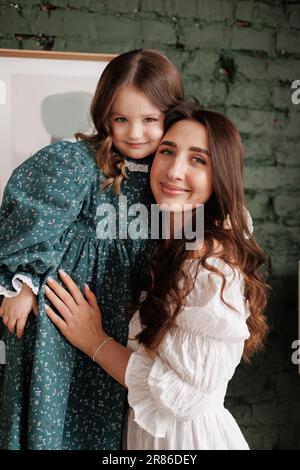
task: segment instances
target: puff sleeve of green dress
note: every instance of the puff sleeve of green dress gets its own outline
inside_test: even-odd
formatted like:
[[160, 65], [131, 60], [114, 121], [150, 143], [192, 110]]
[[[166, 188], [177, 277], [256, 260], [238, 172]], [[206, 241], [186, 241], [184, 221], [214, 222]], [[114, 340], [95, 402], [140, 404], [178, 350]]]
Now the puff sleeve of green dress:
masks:
[[27, 160], [14, 171], [5, 190], [2, 206], [0, 210], [0, 294], [11, 297], [19, 293], [21, 286], [21, 281], [28, 283], [36, 295], [39, 290], [42, 276], [58, 265], [62, 254], [59, 245], [59, 241], [61, 236], [77, 217], [82, 205], [89, 183], [91, 171], [88, 167], [85, 159], [75, 151], [73, 146], [68, 141], [63, 141], [57, 144], [46, 147]]

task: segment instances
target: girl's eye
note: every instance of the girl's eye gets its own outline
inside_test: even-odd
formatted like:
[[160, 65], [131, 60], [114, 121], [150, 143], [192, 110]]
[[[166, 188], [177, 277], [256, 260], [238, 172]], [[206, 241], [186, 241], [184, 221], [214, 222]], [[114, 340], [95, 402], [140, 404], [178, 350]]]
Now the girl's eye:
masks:
[[114, 119], [114, 121], [119, 123], [123, 123], [127, 121], [127, 119], [122, 117], [118, 117]]
[[174, 154], [174, 152], [172, 150], [168, 149], [162, 149], [158, 152], [161, 154], [166, 156], [170, 156]]
[[145, 122], [149, 123], [154, 122], [158, 121], [157, 120], [156, 118], [151, 117], [147, 117], [146, 119], [145, 117]]
[[204, 164], [205, 166], [206, 162], [205, 159], [202, 157], [195, 156], [191, 159], [193, 159], [193, 162], [200, 164]]

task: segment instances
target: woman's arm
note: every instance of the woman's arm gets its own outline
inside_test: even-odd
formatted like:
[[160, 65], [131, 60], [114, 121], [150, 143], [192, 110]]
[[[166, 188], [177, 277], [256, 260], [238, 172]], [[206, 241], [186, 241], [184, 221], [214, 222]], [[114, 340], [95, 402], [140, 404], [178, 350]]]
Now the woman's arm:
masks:
[[[60, 270], [59, 272], [62, 280], [68, 291], [54, 280], [49, 278], [45, 290], [47, 297], [60, 313], [62, 318], [53, 311], [50, 307], [46, 305], [46, 311], [48, 316], [70, 343], [92, 358], [101, 344], [104, 346], [95, 354], [95, 361], [110, 375], [122, 385], [126, 388], [125, 381], [125, 373], [132, 351], [115, 340], [111, 340], [104, 344], [102, 343], [110, 337], [103, 331], [101, 313], [95, 296], [86, 284], [85, 291], [86, 300], [83, 296], [80, 290], [69, 275]], [[154, 353], [149, 351], [149, 355], [153, 357]]]
[[130, 349], [113, 340], [104, 345], [104, 347], [97, 354], [95, 360], [104, 370], [116, 380], [124, 387], [126, 388], [125, 381], [125, 374], [130, 356], [131, 356], [132, 352]]

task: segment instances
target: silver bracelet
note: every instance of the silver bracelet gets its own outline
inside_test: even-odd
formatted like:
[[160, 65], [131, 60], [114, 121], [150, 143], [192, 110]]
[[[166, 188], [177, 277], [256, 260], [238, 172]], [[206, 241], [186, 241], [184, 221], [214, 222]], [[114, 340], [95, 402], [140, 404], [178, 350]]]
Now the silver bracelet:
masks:
[[99, 350], [109, 341], [115, 339], [111, 337], [108, 337], [107, 339], [102, 342], [98, 348], [97, 348], [92, 357], [92, 359], [95, 363], [95, 357]]

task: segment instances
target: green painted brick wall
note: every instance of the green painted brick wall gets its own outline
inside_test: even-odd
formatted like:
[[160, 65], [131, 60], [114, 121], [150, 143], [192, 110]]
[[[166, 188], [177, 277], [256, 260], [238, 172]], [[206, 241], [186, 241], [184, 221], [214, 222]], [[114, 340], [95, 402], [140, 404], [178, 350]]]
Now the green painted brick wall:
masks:
[[0, 48], [45, 49], [69, 51], [120, 53], [133, 48], [152, 47], [160, 49], [176, 64], [183, 76], [187, 96], [195, 98], [200, 104], [226, 113], [236, 124], [241, 132], [247, 151], [245, 165], [245, 185], [249, 207], [254, 219], [256, 236], [271, 258], [272, 270], [270, 281], [273, 289], [268, 312], [272, 328], [265, 353], [259, 353], [250, 365], [240, 365], [229, 387], [226, 404], [238, 421], [253, 449], [300, 449], [300, 376], [291, 361], [292, 343], [297, 337], [297, 266], [300, 244], [299, 215], [300, 197], [300, 106], [291, 103], [291, 82], [300, 78], [300, 2], [279, 0], [254, 1], [224, 0], [71, 0], [38, 0], [6, 1], [0, 0]]

